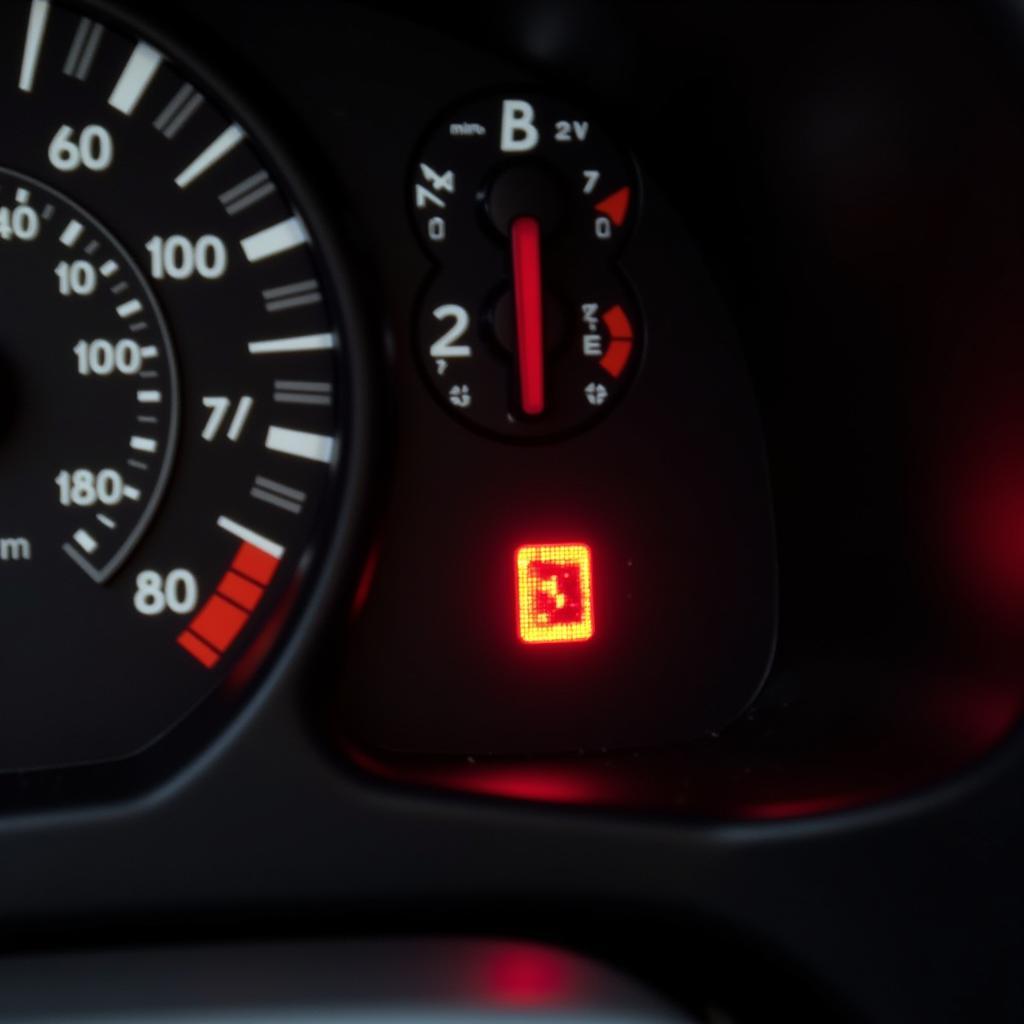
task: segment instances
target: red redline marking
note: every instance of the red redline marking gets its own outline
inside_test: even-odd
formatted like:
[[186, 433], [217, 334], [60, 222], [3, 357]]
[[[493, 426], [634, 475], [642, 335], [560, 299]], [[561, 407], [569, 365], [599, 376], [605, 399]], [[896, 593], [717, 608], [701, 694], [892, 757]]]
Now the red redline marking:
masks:
[[280, 563], [278, 559], [264, 551], [247, 542], [243, 542], [232, 563], [231, 568], [255, 582], [265, 586], [269, 584]]
[[217, 584], [216, 591], [206, 602], [177, 639], [178, 644], [207, 668], [213, 668], [243, 629], [265, 593], [265, 587], [272, 579], [281, 561], [254, 545], [243, 541], [236, 554], [230, 568]]
[[523, 412], [529, 415], [540, 415], [545, 409], [543, 303], [540, 226], [538, 220], [532, 217], [519, 217], [512, 224], [510, 230], [516, 311], [517, 348], [520, 385], [520, 402]]
[[263, 588], [232, 571], [228, 571], [218, 585], [217, 592], [221, 595], [247, 611], [252, 612], [258, 604], [264, 593]]
[[613, 193], [595, 205], [595, 210], [609, 217], [616, 227], [621, 227], [627, 218], [631, 194], [630, 188], [626, 186]]
[[624, 339], [613, 339], [609, 345], [599, 364], [612, 377], [619, 378], [630, 358], [633, 346], [632, 342]]
[[631, 323], [621, 305], [616, 305], [602, 314], [602, 319], [612, 339], [619, 340], [632, 341], [634, 334]]
[[215, 594], [208, 599], [188, 627], [203, 640], [222, 653], [228, 649], [250, 617], [248, 613]]
[[213, 668], [220, 659], [220, 654], [188, 630], [184, 630], [177, 638], [178, 644], [208, 669]]

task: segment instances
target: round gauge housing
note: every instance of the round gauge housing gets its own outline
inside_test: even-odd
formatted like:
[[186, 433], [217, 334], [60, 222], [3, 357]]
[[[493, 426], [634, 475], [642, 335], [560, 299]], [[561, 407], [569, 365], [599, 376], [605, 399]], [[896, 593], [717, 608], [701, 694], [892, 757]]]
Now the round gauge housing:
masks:
[[437, 266], [422, 295], [415, 327], [416, 348], [429, 386], [445, 407], [462, 421], [509, 439], [544, 439], [582, 429], [610, 410], [625, 392], [640, 361], [643, 333], [640, 308], [617, 263], [635, 217], [639, 199], [635, 169], [594, 120], [564, 101], [529, 93], [507, 93], [474, 100], [451, 110], [431, 131], [415, 157], [410, 196], [417, 231]]
[[5, 608], [0, 656], [0, 774], [120, 761], [146, 750], [217, 692], [228, 708], [270, 667], [274, 654], [300, 624], [299, 609], [314, 614], [354, 530], [367, 444], [368, 369], [344, 265], [301, 177], [230, 89], [205, 85], [167, 45], [90, 9], [26, 0], [2, 8], [0, 116], [9, 129], [0, 170], [0, 256], [6, 313], [0, 335], [0, 490], [0, 590]]

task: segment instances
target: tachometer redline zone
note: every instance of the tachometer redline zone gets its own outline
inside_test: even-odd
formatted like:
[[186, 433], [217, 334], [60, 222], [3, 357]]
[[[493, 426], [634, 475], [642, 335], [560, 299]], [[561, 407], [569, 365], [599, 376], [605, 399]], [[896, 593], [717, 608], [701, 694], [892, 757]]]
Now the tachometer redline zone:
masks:
[[205, 603], [178, 638], [178, 644], [207, 668], [212, 668], [233, 643], [259, 604], [274, 576], [284, 555], [283, 548], [222, 516], [218, 523], [224, 530], [242, 539], [229, 569], [217, 584], [216, 591]]
[[322, 536], [325, 512], [345, 454], [340, 426], [349, 403], [344, 343], [314, 228], [248, 120], [181, 71], [161, 49], [85, 13], [41, 0], [27, 0], [0, 8], [0, 118], [9, 131], [0, 168], [0, 280], [5, 300], [0, 352], [0, 586], [5, 608], [0, 664], [0, 772], [123, 758], [149, 745], [223, 682], [293, 589], [300, 563]]

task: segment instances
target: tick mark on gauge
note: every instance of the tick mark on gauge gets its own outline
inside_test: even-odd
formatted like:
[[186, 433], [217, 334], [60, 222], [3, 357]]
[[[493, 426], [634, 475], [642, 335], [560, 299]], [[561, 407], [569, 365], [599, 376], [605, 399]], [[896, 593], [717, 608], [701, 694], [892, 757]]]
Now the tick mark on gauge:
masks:
[[157, 357], [159, 353], [157, 346], [144, 346], [141, 350], [141, 355], [143, 359], [151, 359]]
[[83, 225], [77, 220], [72, 219], [66, 226], [59, 237], [59, 240], [65, 247], [72, 248], [76, 245], [84, 231]]
[[108, 260], [101, 265], [99, 269], [101, 275], [107, 278], [109, 278], [117, 274], [119, 270], [119, 264], [113, 260]]
[[153, 121], [153, 127], [169, 140], [173, 140], [203, 102], [203, 96], [196, 91], [194, 87], [189, 84], [184, 84], [179, 90], [157, 118]]
[[334, 437], [274, 426], [268, 429], [265, 445], [268, 450], [317, 462], [331, 463], [334, 452]]
[[19, 79], [19, 90], [26, 92], [32, 92], [36, 73], [45, 35], [50, 9], [49, 0], [33, 0], [30, 11]]
[[255, 263], [309, 243], [310, 239], [306, 227], [296, 215], [253, 234], [241, 240], [242, 249], [249, 262]]
[[139, 501], [142, 495], [139, 489], [131, 485], [125, 485], [123, 489], [123, 493], [125, 497], [132, 501]]
[[163, 59], [162, 55], [154, 47], [139, 41], [132, 53], [108, 99], [109, 105], [127, 116], [131, 115], [151, 83]]
[[158, 449], [158, 443], [155, 439], [138, 436], [132, 436], [129, 443], [132, 450], [148, 453], [156, 453]]
[[111, 287], [111, 293], [115, 295], [122, 294], [131, 287], [128, 282], [122, 281]]
[[225, 156], [245, 139], [245, 133], [239, 125], [233, 124], [226, 129], [197, 156], [175, 179], [175, 185], [184, 190]]
[[28, 189], [22, 188], [18, 188], [15, 194], [16, 202], [20, 205], [26, 205], [30, 203], [31, 199], [31, 193]]
[[91, 554], [95, 553], [99, 546], [97, 541], [85, 529], [79, 529], [73, 534], [73, 539], [87, 554]]
[[302, 510], [307, 497], [305, 493], [263, 476], [257, 476], [250, 492], [251, 497], [294, 514], [299, 514]]
[[106, 528], [112, 530], [116, 529], [117, 525], [115, 521], [109, 517], [99, 512], [96, 516], [97, 521]]
[[149, 465], [139, 460], [131, 459], [126, 460], [126, 464], [141, 471], [146, 472], [149, 470]]
[[276, 188], [267, 171], [261, 170], [220, 195], [219, 199], [228, 214], [233, 216], [247, 209], [275, 192]]
[[279, 403], [318, 406], [331, 406], [333, 387], [328, 383], [292, 381], [275, 381], [274, 401]]
[[137, 399], [139, 403], [146, 404], [158, 404], [162, 402], [162, 392], [158, 390], [141, 390], [137, 392]]
[[137, 299], [132, 299], [116, 307], [117, 314], [123, 319], [129, 319], [143, 310], [142, 303]]
[[308, 280], [264, 290], [263, 294], [264, 302], [267, 312], [272, 313], [280, 312], [290, 309], [321, 303], [323, 298], [316, 280]]
[[103, 35], [103, 27], [87, 18], [82, 17], [72, 41], [63, 69], [65, 75], [84, 82], [88, 77]]
[[326, 333], [252, 342], [248, 343], [249, 354], [260, 355], [329, 350], [334, 348], [336, 340], [334, 334]]
[[285, 553], [284, 547], [254, 531], [225, 516], [220, 516], [217, 520], [218, 527], [231, 534], [242, 541], [255, 547], [279, 561]]
[[85, 251], [87, 255], [92, 256], [100, 249], [100, 241], [94, 240], [88, 243], [85, 247]]
[[133, 324], [129, 325], [129, 329], [134, 333], [141, 333], [147, 331], [149, 327], [148, 323], [144, 321], [140, 321]]
[[43, 220], [48, 222], [53, 216], [56, 211], [55, 207], [51, 204], [46, 204], [43, 209], [41, 215]]

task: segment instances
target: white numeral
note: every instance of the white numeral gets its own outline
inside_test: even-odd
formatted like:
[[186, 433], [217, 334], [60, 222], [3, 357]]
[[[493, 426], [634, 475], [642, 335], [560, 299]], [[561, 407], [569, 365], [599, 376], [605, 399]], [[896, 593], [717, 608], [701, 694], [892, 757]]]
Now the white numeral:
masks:
[[68, 125], [63, 125], [57, 132], [51, 141], [48, 150], [48, 156], [51, 163], [57, 170], [67, 174], [83, 167], [89, 171], [100, 172], [109, 168], [112, 164], [114, 152], [113, 140], [108, 130], [102, 126], [93, 124], [85, 127], [76, 135], [75, 129]]
[[181, 235], [173, 235], [165, 239], [156, 235], [145, 244], [151, 258], [151, 274], [154, 279], [186, 280], [197, 274], [204, 279], [211, 280], [222, 277], [226, 271], [228, 262], [227, 246], [219, 237], [207, 234], [193, 241]]
[[54, 272], [58, 279], [60, 294], [66, 296], [87, 296], [94, 293], [97, 283], [97, 273], [95, 267], [86, 260], [77, 260], [72, 262], [62, 261], [56, 267]]
[[456, 344], [469, 330], [471, 320], [470, 315], [463, 306], [455, 304], [444, 304], [432, 310], [433, 317], [439, 321], [452, 320], [452, 326], [438, 339], [432, 344], [429, 353], [431, 358], [438, 359], [467, 358], [472, 356], [472, 346]]
[[[217, 438], [234, 402], [231, 398], [224, 396], [207, 396], [202, 399], [203, 406], [211, 412], [202, 433], [202, 438], [209, 443]], [[238, 401], [236, 409], [227, 431], [227, 439], [234, 442], [240, 438], [254, 404], [252, 396], [242, 396]]]
[[124, 480], [116, 470], [104, 469], [97, 473], [84, 469], [78, 469], [71, 472], [65, 470], [59, 473], [55, 480], [59, 490], [61, 504], [66, 507], [92, 507], [98, 503], [110, 507], [120, 504], [124, 494]]
[[168, 610], [177, 615], [185, 615], [194, 610], [198, 601], [198, 584], [194, 575], [185, 569], [174, 569], [165, 577], [155, 571], [150, 570], [144, 571], [137, 576], [134, 606], [139, 613], [146, 616], [157, 616]]
[[38, 236], [40, 227], [39, 216], [33, 208], [20, 204], [12, 209], [5, 206], [0, 208], [0, 240], [7, 241], [13, 239], [21, 241], [32, 241]]
[[445, 240], [447, 231], [445, 219], [440, 216], [434, 216], [429, 219], [427, 225], [428, 238], [432, 241], [440, 242]]
[[73, 351], [77, 359], [79, 373], [84, 376], [109, 376], [116, 372], [128, 376], [136, 375], [142, 369], [143, 359], [140, 345], [132, 339], [123, 339], [115, 343], [102, 339], [91, 341], [79, 341], [74, 347]]

